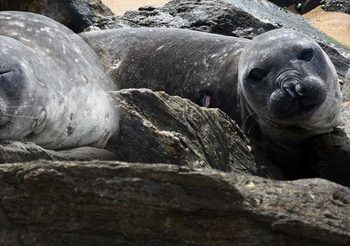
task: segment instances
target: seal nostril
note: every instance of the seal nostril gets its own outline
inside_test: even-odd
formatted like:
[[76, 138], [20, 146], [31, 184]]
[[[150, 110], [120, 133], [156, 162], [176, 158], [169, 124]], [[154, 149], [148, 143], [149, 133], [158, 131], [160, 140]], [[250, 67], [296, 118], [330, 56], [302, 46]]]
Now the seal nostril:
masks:
[[298, 96], [303, 96], [302, 90], [302, 86], [301, 85], [298, 81], [293, 81], [293, 80], [291, 81], [286, 81], [283, 83], [282, 84], [282, 89], [290, 95], [291, 97], [296, 98]]
[[302, 89], [302, 87], [300, 83], [297, 83], [295, 86], [295, 91], [299, 96], [303, 96]]
[[296, 96], [294, 92], [287, 86], [283, 86], [283, 88], [291, 97], [295, 98]]

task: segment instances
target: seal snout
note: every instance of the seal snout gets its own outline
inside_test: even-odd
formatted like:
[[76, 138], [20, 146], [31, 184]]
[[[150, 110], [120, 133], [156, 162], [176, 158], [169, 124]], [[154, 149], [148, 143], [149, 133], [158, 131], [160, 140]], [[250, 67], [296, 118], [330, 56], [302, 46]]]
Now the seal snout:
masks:
[[321, 104], [324, 100], [326, 96], [326, 91], [324, 86], [320, 79], [313, 77], [306, 77], [303, 79], [297, 78], [293, 78], [284, 80], [281, 84], [281, 89], [286, 96], [290, 96], [295, 100], [299, 102], [300, 106], [303, 107]]
[[273, 93], [271, 98], [270, 105], [270, 109], [274, 116], [281, 119], [290, 118], [295, 118], [305, 117], [309, 115], [323, 103], [327, 95], [326, 91], [325, 86], [321, 79], [313, 76], [302, 76], [296, 73], [288, 71], [290, 72], [278, 76], [277, 83], [276, 93]]

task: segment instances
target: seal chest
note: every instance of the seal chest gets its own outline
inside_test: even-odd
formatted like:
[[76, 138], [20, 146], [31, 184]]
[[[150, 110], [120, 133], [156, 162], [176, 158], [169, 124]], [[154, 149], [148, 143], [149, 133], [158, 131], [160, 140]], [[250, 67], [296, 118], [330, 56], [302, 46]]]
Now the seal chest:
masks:
[[115, 89], [112, 83], [105, 74], [98, 58], [88, 45], [77, 35], [62, 25], [46, 17], [36, 14], [10, 11], [8, 12], [0, 12], [0, 49], [2, 53], [0, 60], [0, 77], [2, 89], [0, 95], [0, 112], [2, 116], [0, 134], [0, 139], [30, 141], [49, 149], [61, 149], [88, 145], [92, 146], [103, 147], [107, 140], [118, 129], [118, 115], [107, 92]]

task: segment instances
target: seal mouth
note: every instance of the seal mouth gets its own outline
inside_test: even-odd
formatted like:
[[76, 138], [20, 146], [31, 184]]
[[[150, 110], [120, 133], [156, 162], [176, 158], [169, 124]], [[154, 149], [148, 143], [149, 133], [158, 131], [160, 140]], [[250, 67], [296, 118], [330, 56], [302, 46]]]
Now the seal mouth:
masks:
[[294, 110], [288, 114], [287, 114], [282, 117], [279, 118], [283, 120], [288, 120], [305, 118], [309, 117], [319, 108], [320, 104], [304, 105], [299, 104], [299, 107], [298, 107]]
[[13, 72], [12, 70], [7, 70], [1, 71], [0, 69], [0, 76], [6, 74]]

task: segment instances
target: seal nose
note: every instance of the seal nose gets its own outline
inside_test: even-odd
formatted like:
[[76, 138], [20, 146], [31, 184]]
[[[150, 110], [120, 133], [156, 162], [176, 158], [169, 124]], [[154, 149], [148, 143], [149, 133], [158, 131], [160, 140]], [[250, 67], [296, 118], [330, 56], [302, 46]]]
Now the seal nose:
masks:
[[295, 80], [288, 80], [283, 83], [282, 84], [282, 89], [292, 97], [294, 98], [298, 97], [302, 97], [303, 95], [302, 90], [302, 86], [299, 81]]

